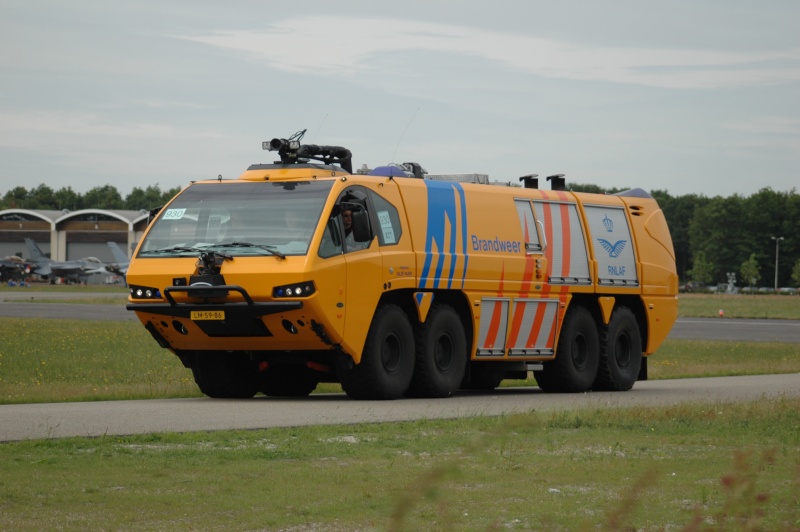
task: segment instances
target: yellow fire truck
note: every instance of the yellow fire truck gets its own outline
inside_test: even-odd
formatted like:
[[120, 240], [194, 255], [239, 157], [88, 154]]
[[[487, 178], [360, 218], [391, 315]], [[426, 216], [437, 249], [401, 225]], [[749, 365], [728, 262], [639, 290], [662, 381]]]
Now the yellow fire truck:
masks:
[[525, 379], [531, 370], [540, 388], [548, 392], [583, 392], [589, 390], [627, 390], [647, 375], [647, 356], [654, 353], [668, 334], [677, 316], [677, 279], [673, 247], [666, 221], [654, 198], [638, 188], [610, 196], [567, 192], [562, 175], [549, 177], [551, 190], [540, 190], [535, 176], [520, 178], [524, 186], [496, 186], [483, 175], [429, 175], [417, 164], [389, 165], [353, 174], [351, 152], [343, 147], [301, 144], [302, 133], [264, 143], [264, 148], [278, 152], [279, 162], [251, 165], [238, 179], [199, 181], [188, 186], [156, 213], [136, 250], [126, 277], [131, 290], [128, 305], [159, 345], [172, 351], [191, 372], [201, 391], [210, 397], [306, 396], [321, 382], [338, 382], [351, 398], [447, 397], [459, 389], [494, 389], [504, 379]]

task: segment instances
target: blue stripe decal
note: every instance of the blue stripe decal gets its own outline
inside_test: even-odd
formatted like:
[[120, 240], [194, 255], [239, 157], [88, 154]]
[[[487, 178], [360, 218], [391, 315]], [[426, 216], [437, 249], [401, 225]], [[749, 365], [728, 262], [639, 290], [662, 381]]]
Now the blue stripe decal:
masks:
[[[464, 257], [464, 263], [461, 278], [462, 289], [467, 268], [467, 226], [465, 194], [461, 185], [457, 182], [423, 181], [427, 187], [428, 197], [427, 221], [425, 250], [426, 256], [420, 279], [420, 287], [425, 288], [428, 283], [432, 264], [435, 244], [438, 257], [433, 278], [434, 282], [433, 288], [437, 288], [442, 277], [442, 272], [446, 255], [450, 257], [450, 266], [447, 281], [447, 289], [451, 288], [455, 273], [457, 257], [456, 253], [458, 233], [461, 232], [461, 253]], [[460, 210], [456, 206], [456, 192], [460, 201]]]

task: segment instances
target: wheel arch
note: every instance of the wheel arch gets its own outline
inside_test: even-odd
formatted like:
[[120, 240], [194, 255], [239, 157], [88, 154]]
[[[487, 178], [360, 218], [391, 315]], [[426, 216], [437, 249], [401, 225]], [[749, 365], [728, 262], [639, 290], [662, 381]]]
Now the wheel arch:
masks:
[[617, 296], [614, 308], [615, 309], [622, 306], [629, 308], [634, 314], [640, 333], [643, 349], [648, 345], [648, 320], [645, 307], [640, 297], [636, 296], [626, 296]]
[[[463, 322], [467, 343], [468, 353], [472, 352], [474, 325], [472, 314], [468, 300], [466, 296], [463, 292], [456, 290], [433, 290], [433, 304], [445, 304], [451, 306], [457, 313]], [[413, 294], [417, 291], [408, 289], [385, 292], [381, 297], [378, 304], [391, 303], [398, 305], [408, 316], [415, 329], [420, 323]]]
[[[646, 311], [643, 303], [640, 297], [636, 295], [623, 295], [619, 296], [615, 296], [614, 310], [620, 307], [627, 307], [632, 311], [636, 319], [642, 341], [642, 345], [646, 347], [648, 340], [648, 323]], [[586, 308], [589, 310], [599, 327], [604, 327], [603, 323], [602, 313], [597, 295], [589, 294], [576, 294], [571, 298], [570, 307], [577, 304]]]

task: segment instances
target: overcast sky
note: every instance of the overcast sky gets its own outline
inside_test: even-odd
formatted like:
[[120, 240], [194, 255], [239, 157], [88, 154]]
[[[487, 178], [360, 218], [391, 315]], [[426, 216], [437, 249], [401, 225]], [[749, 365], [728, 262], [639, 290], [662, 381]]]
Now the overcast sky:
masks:
[[110, 183], [125, 196], [134, 186], [172, 188], [201, 178], [236, 178], [250, 163], [273, 162], [276, 154], [262, 151], [260, 142], [308, 128], [304, 142], [344, 146], [353, 152], [354, 167], [415, 160], [432, 173], [486, 173], [495, 181], [516, 181], [520, 175], [565, 173], [569, 182], [665, 190], [672, 194], [749, 195], [766, 186], [782, 192], [800, 186], [800, 5], [799, 1], [502, 1], [259, 1], [139, 0], [135, 2], [0, 0], [0, 194], [16, 186], [72, 187], [78, 193]]

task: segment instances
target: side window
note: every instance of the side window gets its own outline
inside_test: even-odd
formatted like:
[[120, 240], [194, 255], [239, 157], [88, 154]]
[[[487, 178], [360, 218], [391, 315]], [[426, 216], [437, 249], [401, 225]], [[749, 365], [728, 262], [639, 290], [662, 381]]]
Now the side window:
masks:
[[321, 258], [326, 258], [342, 254], [343, 250], [340, 228], [340, 223], [339, 216], [332, 216], [328, 219], [318, 254]]
[[533, 211], [533, 207], [528, 199], [522, 199], [516, 198], [515, 203], [525, 242], [525, 247], [526, 253], [539, 252], [543, 250], [540, 242]]
[[394, 245], [398, 243], [402, 234], [402, 230], [397, 209], [393, 205], [373, 191], [368, 191], [370, 199], [374, 208], [375, 214], [374, 218], [377, 222], [376, 232], [381, 246]]
[[[368, 248], [371, 242], [369, 238], [370, 230], [369, 216], [367, 210], [367, 195], [365, 189], [359, 186], [354, 186], [345, 190], [340, 196], [327, 222], [318, 254], [321, 258], [325, 258], [345, 253], [357, 251]], [[353, 224], [355, 218], [360, 218], [363, 223], [359, 226]]]

